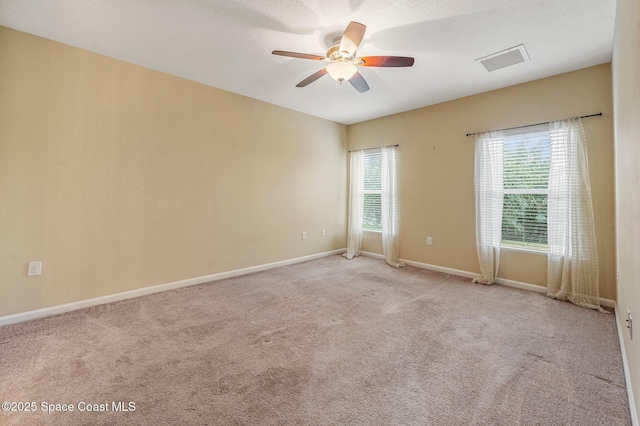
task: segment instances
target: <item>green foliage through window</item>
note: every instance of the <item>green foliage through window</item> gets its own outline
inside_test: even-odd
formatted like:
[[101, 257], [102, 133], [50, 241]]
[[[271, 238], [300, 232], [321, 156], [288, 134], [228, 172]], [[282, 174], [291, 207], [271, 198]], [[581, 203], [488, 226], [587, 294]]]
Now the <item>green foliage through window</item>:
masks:
[[363, 230], [381, 231], [381, 180], [382, 158], [381, 152], [366, 153], [364, 156], [364, 203]]
[[529, 133], [509, 136], [505, 136], [503, 142], [503, 178], [504, 192], [502, 234], [502, 245], [508, 247], [514, 247], [545, 251], [547, 246], [547, 213], [548, 183], [550, 159], [550, 140], [548, 130], [539, 130]]

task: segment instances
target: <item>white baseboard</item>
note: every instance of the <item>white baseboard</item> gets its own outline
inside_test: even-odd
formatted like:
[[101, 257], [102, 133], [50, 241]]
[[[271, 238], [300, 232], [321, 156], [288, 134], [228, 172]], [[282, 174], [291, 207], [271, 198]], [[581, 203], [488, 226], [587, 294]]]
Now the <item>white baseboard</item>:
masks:
[[471, 279], [478, 275], [476, 274], [466, 271], [445, 267], [419, 262], [403, 259], [402, 260], [405, 264], [416, 267], [435, 271], [467, 278]]
[[[416, 267], [445, 273], [472, 279], [478, 276], [478, 273], [461, 270], [413, 261], [405, 259], [399, 259], [403, 262], [408, 265]], [[501, 278], [497, 278], [495, 282], [497, 284], [509, 287], [546, 294], [547, 288], [543, 286], [517, 281]], [[610, 299], [600, 298], [600, 305], [607, 307], [615, 307], [615, 301]], [[384, 260], [384, 256], [379, 254], [361, 251], [361, 254], [365, 256]]]
[[[529, 291], [531, 291], [543, 294], [547, 294], [547, 287], [543, 286], [526, 283], [502, 278], [497, 278], [495, 282], [498, 284], [514, 288], [517, 288]], [[605, 298], [599, 298], [600, 305], [606, 307], [615, 308], [616, 303], [614, 300]]]
[[629, 369], [628, 360], [626, 354], [623, 333], [627, 327], [622, 325], [619, 311], [616, 304], [614, 307], [616, 323], [623, 364], [627, 392], [630, 410], [631, 421], [633, 426], [640, 426], [636, 409], [631, 382], [631, 378]]
[[370, 252], [361, 251], [360, 254], [361, 255], [368, 257], [377, 258], [375, 259], [383, 260], [385, 259], [383, 255], [378, 254]]
[[255, 266], [224, 272], [167, 283], [128, 291], [105, 296], [49, 307], [0, 317], [0, 326], [31, 320], [89, 307], [133, 298], [155, 293], [191, 286], [263, 271], [275, 268], [309, 261], [328, 256], [345, 252], [346, 248], [331, 251]]

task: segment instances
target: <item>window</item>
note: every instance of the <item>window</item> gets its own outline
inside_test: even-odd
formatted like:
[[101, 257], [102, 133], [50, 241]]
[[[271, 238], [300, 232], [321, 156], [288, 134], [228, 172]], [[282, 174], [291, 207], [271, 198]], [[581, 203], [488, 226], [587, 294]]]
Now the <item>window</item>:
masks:
[[542, 251], [547, 251], [547, 209], [549, 170], [551, 149], [549, 129], [548, 125], [520, 129], [515, 132], [505, 133], [503, 140], [503, 185], [504, 189], [501, 246], [506, 247], [511, 247]]
[[598, 266], [586, 147], [584, 131], [580, 118], [573, 118], [514, 130], [508, 129], [477, 133], [475, 148], [474, 183], [475, 190], [477, 252], [481, 275], [473, 281], [491, 285], [497, 279], [501, 247], [518, 247], [547, 253], [548, 267], [548, 295], [560, 299], [569, 299], [575, 303], [590, 307], [598, 307]]
[[382, 156], [380, 151], [374, 151], [364, 153], [364, 202], [363, 225], [363, 230], [376, 231], [382, 231], [381, 218], [381, 184]]
[[382, 251], [387, 263], [394, 267], [404, 266], [399, 257], [399, 231], [397, 181], [396, 168], [396, 149], [398, 145], [393, 145], [373, 149], [350, 151], [349, 158], [349, 208], [347, 246], [345, 257], [351, 259], [359, 254], [361, 249], [364, 230], [379, 232], [382, 242]]

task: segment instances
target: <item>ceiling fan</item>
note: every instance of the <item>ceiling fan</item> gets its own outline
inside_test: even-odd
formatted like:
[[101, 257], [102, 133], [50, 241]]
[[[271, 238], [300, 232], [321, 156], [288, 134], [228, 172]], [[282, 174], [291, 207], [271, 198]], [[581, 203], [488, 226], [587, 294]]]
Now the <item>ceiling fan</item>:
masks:
[[327, 74], [341, 83], [347, 79], [353, 87], [361, 93], [368, 91], [369, 87], [362, 75], [358, 71], [357, 66], [390, 67], [411, 67], [414, 63], [414, 58], [410, 57], [390, 56], [380, 56], [356, 57], [356, 51], [363, 39], [366, 28], [362, 23], [351, 21], [342, 36], [334, 38], [332, 47], [328, 49], [326, 56], [276, 50], [271, 53], [275, 55], [314, 60], [324, 60], [330, 62], [327, 66], [298, 83], [295, 87], [304, 87]]

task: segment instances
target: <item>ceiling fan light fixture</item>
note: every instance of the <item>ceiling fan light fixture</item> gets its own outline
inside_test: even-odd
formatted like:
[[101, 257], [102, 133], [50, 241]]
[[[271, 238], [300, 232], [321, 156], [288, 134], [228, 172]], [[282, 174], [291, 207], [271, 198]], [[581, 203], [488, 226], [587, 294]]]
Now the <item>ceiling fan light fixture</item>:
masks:
[[389, 56], [380, 56], [356, 57], [356, 53], [363, 40], [366, 26], [361, 23], [350, 21], [342, 36], [333, 38], [333, 44], [328, 50], [325, 56], [277, 50], [273, 50], [272, 54], [282, 56], [305, 59], [328, 61], [328, 65], [303, 80], [296, 85], [297, 88], [305, 87], [327, 74], [340, 83], [346, 80], [360, 93], [366, 92], [370, 89], [365, 79], [358, 71], [358, 66], [377, 67], [412, 67], [415, 59], [411, 57]]
[[357, 71], [357, 66], [349, 62], [344, 62], [340, 61], [330, 63], [326, 68], [326, 70], [331, 77], [337, 81], [342, 82], [350, 79], [354, 76]]

